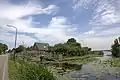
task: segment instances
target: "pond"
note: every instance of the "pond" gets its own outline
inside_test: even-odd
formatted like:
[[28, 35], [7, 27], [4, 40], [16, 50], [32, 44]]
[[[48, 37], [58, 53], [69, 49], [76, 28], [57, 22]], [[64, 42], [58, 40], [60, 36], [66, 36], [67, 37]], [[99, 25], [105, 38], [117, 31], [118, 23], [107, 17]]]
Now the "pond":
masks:
[[106, 67], [103, 65], [101, 65], [97, 63], [87, 63], [89, 64], [84, 64], [81, 69], [82, 70], [79, 70], [74, 72], [68, 73], [70, 74], [65, 74], [64, 76], [69, 78], [72, 79], [79, 79], [83, 80], [81, 79], [88, 80], [120, 80], [120, 69], [119, 68], [111, 67]]
[[[49, 66], [52, 66], [54, 71], [57, 71], [55, 72], [59, 74], [56, 75], [59, 75], [59, 80], [66, 80], [66, 78], [69, 80], [120, 80], [120, 68], [116, 67], [112, 67], [102, 64], [103, 61], [108, 60], [113, 58], [110, 56], [106, 56], [102, 57], [94, 57], [100, 60], [97, 60], [90, 62], [86, 64], [77, 64], [71, 63], [73, 64], [67, 63], [50, 63]], [[48, 64], [47, 65], [48, 67]]]

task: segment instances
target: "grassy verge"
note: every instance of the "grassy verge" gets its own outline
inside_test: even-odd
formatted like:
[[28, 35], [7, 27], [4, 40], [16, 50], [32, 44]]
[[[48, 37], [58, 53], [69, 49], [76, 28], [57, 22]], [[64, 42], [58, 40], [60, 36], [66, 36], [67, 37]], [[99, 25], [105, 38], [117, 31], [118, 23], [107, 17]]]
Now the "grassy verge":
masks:
[[76, 60], [87, 58], [99, 57], [103, 57], [103, 55], [98, 55], [88, 54], [90, 55], [80, 56], [68, 57], [64, 58], [63, 61]]
[[67, 62], [74, 63], [84, 64], [92, 61], [97, 61], [99, 59], [93, 57], [97, 57], [94, 55], [87, 55], [85, 56], [78, 57], [68, 58], [64, 59], [63, 62]]
[[114, 58], [110, 60], [108, 60], [102, 63], [108, 65], [112, 67], [120, 67], [120, 58]]
[[9, 62], [9, 69], [8, 67], [9, 75], [9, 80], [56, 80], [56, 79], [51, 72], [50, 72], [45, 68], [44, 67], [39, 65], [35, 63], [28, 62], [24, 61], [15, 61], [15, 62], [11, 60]]

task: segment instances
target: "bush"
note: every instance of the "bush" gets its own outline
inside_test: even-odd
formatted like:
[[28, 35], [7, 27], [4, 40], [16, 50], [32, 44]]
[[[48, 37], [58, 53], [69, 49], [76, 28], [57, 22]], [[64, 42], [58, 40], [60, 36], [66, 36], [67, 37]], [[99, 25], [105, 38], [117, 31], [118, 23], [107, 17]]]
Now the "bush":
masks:
[[0, 56], [2, 53], [2, 49], [0, 47]]
[[55, 80], [55, 78], [51, 72], [50, 72], [42, 66], [37, 64], [38, 63], [27, 62], [23, 61], [19, 61], [13, 62], [15, 61], [9, 61], [9, 79], [12, 80]]

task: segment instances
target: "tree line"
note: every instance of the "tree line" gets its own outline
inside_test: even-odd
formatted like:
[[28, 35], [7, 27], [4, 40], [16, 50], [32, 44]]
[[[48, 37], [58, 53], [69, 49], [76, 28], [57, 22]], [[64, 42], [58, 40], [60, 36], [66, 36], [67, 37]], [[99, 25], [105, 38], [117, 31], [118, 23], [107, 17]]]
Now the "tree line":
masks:
[[63, 54], [63, 56], [82, 56], [87, 54], [91, 54], [92, 53], [91, 48], [87, 47], [82, 47], [81, 44], [76, 41], [77, 40], [73, 38], [69, 38], [71, 39], [68, 39], [68, 41], [64, 43], [60, 43], [53, 45], [55, 46], [50, 46], [48, 50], [48, 52], [51, 52], [57, 54]]
[[[55, 46], [49, 46], [47, 52], [50, 52], [54, 54], [62, 54], [64, 56], [81, 56], [91, 54], [98, 54], [95, 52], [91, 51], [91, 48], [87, 47], [83, 47], [82, 48], [81, 43], [77, 42], [76, 39], [72, 38], [71, 38], [67, 40], [68, 41], [64, 43], [60, 43], [53, 45]], [[14, 47], [12, 50], [8, 50], [8, 54], [9, 53], [13, 52], [14, 49], [15, 53], [17, 53], [21, 52], [25, 50], [28, 51], [33, 49], [33, 46], [27, 47], [22, 46], [24, 45], [20, 45], [15, 49]], [[2, 46], [0, 46], [0, 50], [3, 52], [5, 52], [8, 48], [9, 47], [5, 44], [3, 44], [1, 43], [0, 45], [4, 45]], [[101, 52], [97, 55], [103, 55], [103, 53]]]

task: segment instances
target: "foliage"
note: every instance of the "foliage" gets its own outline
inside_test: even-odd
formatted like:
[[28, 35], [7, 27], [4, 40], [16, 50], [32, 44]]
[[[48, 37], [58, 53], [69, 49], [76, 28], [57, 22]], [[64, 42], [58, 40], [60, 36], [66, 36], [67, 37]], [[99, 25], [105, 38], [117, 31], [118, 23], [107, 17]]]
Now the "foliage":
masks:
[[93, 55], [84, 55], [86, 56], [76, 57], [70, 57], [63, 60], [63, 62], [76, 63], [80, 64], [84, 64], [92, 61], [98, 61], [98, 59], [93, 57], [95, 56]]
[[116, 43], [115, 42], [112, 46], [112, 55], [115, 57], [120, 57], [120, 44]]
[[36, 63], [23, 61], [19, 61], [13, 62], [15, 61], [9, 61], [9, 70], [8, 68], [9, 72], [9, 79], [12, 80], [56, 80], [52, 73], [50, 72], [45, 68], [43, 66], [39, 65]]
[[16, 53], [21, 52], [26, 48], [22, 45], [19, 45], [18, 49], [17, 47], [16, 49]]
[[68, 39], [67, 43], [75, 43], [77, 41], [73, 38], [69, 38], [71, 39]]
[[9, 48], [8, 53], [11, 53], [13, 51], [10, 49]]
[[1, 55], [3, 51], [0, 47], [0, 53]]
[[8, 50], [8, 46], [6, 44], [0, 43], [0, 48], [1, 50], [5, 55], [5, 51]]
[[81, 47], [81, 44], [77, 42], [76, 41], [74, 38], [72, 38], [68, 39], [69, 40], [65, 43], [62, 43], [56, 44], [53, 46], [49, 47], [48, 52], [50, 52], [58, 54], [63, 54], [65, 56], [82, 56], [90, 53], [91, 52], [91, 48], [85, 47]]
[[111, 67], [120, 67], [120, 58], [113, 58], [110, 60], [104, 61], [103, 64], [109, 65]]

